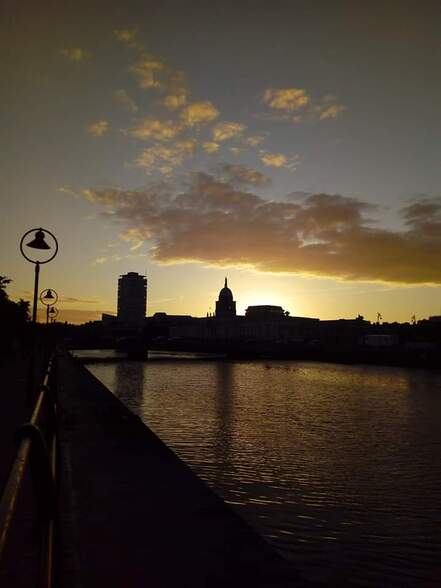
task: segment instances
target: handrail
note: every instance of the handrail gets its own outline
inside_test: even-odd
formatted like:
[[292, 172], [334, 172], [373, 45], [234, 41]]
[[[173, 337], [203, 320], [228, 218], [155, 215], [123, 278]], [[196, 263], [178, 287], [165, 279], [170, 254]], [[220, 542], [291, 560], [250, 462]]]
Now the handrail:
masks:
[[40, 563], [37, 582], [38, 588], [52, 588], [54, 584], [54, 554], [55, 516], [57, 497], [57, 445], [56, 422], [56, 372], [55, 354], [49, 361], [42, 383], [37, 389], [38, 396], [33, 409], [30, 421], [19, 428], [17, 433], [19, 444], [16, 456], [5, 485], [0, 502], [0, 563], [6, 545], [9, 533], [17, 506], [17, 502], [27, 468], [29, 463], [36, 495], [38, 507], [38, 517], [41, 532], [40, 547]]

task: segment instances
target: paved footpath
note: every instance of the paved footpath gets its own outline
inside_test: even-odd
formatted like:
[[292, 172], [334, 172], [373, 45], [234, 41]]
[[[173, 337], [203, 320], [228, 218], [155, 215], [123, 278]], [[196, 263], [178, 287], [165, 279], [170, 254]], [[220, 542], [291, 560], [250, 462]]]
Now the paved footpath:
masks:
[[59, 405], [61, 413], [60, 447], [61, 451], [62, 566], [63, 588], [121, 587], [128, 588], [221, 588], [241, 586], [251, 588], [308, 586], [288, 564], [202, 481], [133, 414], [77, 361], [67, 356], [60, 359], [59, 380]]

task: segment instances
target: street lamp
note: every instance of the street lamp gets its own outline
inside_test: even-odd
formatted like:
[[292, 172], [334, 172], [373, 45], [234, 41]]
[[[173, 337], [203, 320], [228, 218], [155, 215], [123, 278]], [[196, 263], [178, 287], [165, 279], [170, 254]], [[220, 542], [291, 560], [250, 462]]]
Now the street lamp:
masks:
[[53, 305], [55, 305], [58, 300], [58, 295], [55, 290], [51, 289], [46, 289], [41, 292], [40, 296], [40, 300], [46, 307], [46, 324], [50, 323], [49, 322], [49, 314], [52, 309]]
[[58, 309], [53, 306], [51, 307], [50, 308], [49, 313], [51, 320], [52, 323], [54, 323], [56, 318], [57, 317], [59, 313]]
[[[39, 229], [34, 228], [26, 232], [21, 239], [20, 244], [20, 251], [24, 258], [35, 265], [35, 275], [34, 286], [33, 307], [32, 320], [35, 324], [37, 316], [37, 308], [38, 286], [40, 265], [47, 263], [55, 257], [58, 251], [58, 242], [55, 236], [51, 232], [46, 229], [38, 228]], [[51, 251], [50, 256], [46, 259], [34, 259], [25, 253], [31, 253], [24, 249], [24, 247], [42, 251]], [[34, 238], [25, 244], [24, 242], [27, 236], [35, 232]], [[47, 243], [45, 239], [47, 234], [52, 238], [53, 242], [52, 246]]]

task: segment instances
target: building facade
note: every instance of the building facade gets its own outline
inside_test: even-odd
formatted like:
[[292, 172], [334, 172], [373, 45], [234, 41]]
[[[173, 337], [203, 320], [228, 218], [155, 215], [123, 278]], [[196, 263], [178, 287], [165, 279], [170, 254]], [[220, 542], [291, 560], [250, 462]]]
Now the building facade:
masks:
[[130, 272], [124, 275], [121, 275], [118, 281], [118, 308], [117, 315], [118, 321], [121, 325], [133, 327], [142, 327], [146, 314], [147, 292], [147, 278], [135, 272]]

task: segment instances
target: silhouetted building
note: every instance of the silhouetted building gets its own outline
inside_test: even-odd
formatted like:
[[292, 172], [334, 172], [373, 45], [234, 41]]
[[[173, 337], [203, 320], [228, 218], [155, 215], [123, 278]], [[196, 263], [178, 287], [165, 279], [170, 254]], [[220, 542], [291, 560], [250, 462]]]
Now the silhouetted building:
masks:
[[236, 316], [236, 303], [233, 299], [232, 291], [228, 288], [227, 279], [225, 277], [225, 285], [221, 290], [219, 294], [219, 298], [216, 302], [216, 318], [230, 318]]
[[441, 322], [441, 315], [433, 315], [435, 316], [430, 316], [428, 320], [432, 322]]
[[325, 347], [338, 349], [344, 347], [354, 347], [363, 342], [364, 337], [368, 332], [370, 323], [364, 319], [360, 314], [356, 319], [320, 320], [319, 340]]
[[114, 316], [107, 313], [103, 313], [101, 316], [101, 322], [104, 327], [112, 327], [116, 326], [117, 322], [117, 317]]
[[127, 326], [142, 326], [145, 318], [146, 311], [147, 289], [147, 279], [143, 276], [135, 272], [130, 272], [119, 277], [118, 284], [118, 306], [117, 317], [120, 324]]
[[217, 317], [195, 318], [179, 323], [175, 321], [171, 322], [169, 333], [170, 337], [192, 340], [242, 343], [259, 342], [276, 343], [301, 342], [316, 339], [320, 321], [314, 318], [281, 316], [259, 317], [252, 318], [241, 316], [234, 317], [230, 320], [218, 320]]
[[184, 317], [187, 320], [173, 320], [171, 316], [168, 320], [169, 330], [169, 336], [176, 339], [218, 342], [238, 344], [256, 342], [276, 343], [301, 342], [315, 338], [319, 322], [318, 318], [292, 317], [282, 307], [273, 305], [261, 305], [248, 307], [245, 316], [236, 316], [236, 303], [233, 299], [232, 291], [228, 287], [227, 279], [225, 277], [225, 284], [219, 294], [219, 298], [216, 304], [216, 315], [203, 318]]
[[248, 318], [257, 319], [272, 319], [283, 318], [287, 315], [282, 307], [278, 306], [270, 305], [257, 305], [253, 306], [249, 306], [246, 310], [244, 315]]

